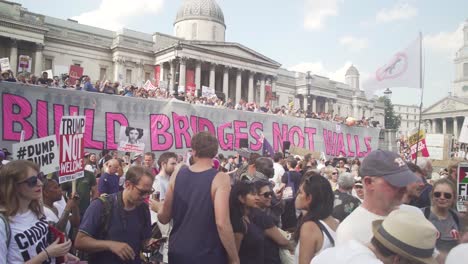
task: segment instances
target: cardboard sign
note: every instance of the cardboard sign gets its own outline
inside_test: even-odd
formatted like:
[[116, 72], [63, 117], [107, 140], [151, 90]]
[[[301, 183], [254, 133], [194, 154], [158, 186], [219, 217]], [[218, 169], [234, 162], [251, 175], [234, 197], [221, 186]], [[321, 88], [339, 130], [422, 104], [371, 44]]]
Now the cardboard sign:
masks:
[[79, 178], [84, 177], [84, 143], [85, 121], [85, 116], [63, 116], [60, 125], [60, 137], [59, 135], [60, 147], [59, 182], [60, 184], [65, 182], [72, 181]]
[[11, 70], [10, 64], [9, 62], [9, 58], [0, 58], [0, 70], [3, 71], [7, 71]]
[[458, 167], [457, 174], [457, 208], [458, 212], [467, 212], [467, 207], [463, 204], [468, 201], [468, 163], [460, 163]]
[[37, 164], [41, 167], [41, 171], [45, 174], [55, 172], [59, 170], [59, 157], [56, 139], [55, 135], [50, 136], [13, 144], [13, 158], [20, 160], [29, 160]]
[[148, 132], [141, 128], [129, 127], [122, 126], [120, 129], [120, 137], [118, 151], [128, 152], [135, 153], [144, 153], [145, 149], [145, 145], [144, 143], [147, 139]]
[[409, 142], [411, 153], [411, 157], [414, 161], [418, 155], [420, 152], [422, 157], [429, 157], [429, 153], [426, 144], [425, 138], [425, 134], [424, 130], [419, 130], [419, 133], [417, 132], [413, 134], [409, 137]]
[[215, 89], [213, 88], [211, 88], [206, 86], [202, 86], [202, 97], [211, 98], [216, 97]]
[[307, 154], [312, 154], [312, 157], [317, 160], [319, 160], [321, 156], [321, 152], [311, 151], [308, 149], [292, 146], [289, 151], [291, 155], [298, 155], [303, 157]]
[[76, 80], [82, 77], [84, 69], [82, 67], [74, 65], [71, 65], [69, 71], [69, 75], [70, 83], [74, 85]]

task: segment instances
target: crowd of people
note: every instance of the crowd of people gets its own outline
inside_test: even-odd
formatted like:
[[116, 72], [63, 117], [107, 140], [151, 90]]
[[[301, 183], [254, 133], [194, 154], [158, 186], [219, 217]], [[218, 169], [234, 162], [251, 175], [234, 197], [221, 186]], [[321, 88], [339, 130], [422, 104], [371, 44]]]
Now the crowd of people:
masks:
[[49, 87], [100, 93], [130, 97], [135, 97], [153, 99], [170, 99], [175, 98], [193, 104], [198, 104], [211, 106], [226, 109], [233, 109], [261, 113], [266, 113], [281, 116], [290, 116], [300, 118], [307, 118], [337, 122], [353, 126], [374, 127], [382, 128], [384, 126], [370, 117], [349, 117], [351, 116], [344, 117], [337, 114], [321, 112], [313, 112], [310, 110], [301, 109], [300, 105], [294, 105], [293, 101], [286, 105], [276, 107], [272, 107], [268, 102], [263, 105], [255, 102], [249, 102], [244, 99], [235, 102], [230, 98], [219, 98], [215, 96], [206, 97], [198, 96], [194, 94], [181, 92], [182, 93], [172, 94], [166, 89], [149, 85], [132, 85], [122, 86], [119, 81], [112, 82], [108, 80], [92, 82], [91, 78], [85, 75], [80, 78], [73, 81], [66, 74], [61, 77], [55, 76], [48, 76], [48, 72], [43, 72], [41, 78], [34, 75], [18, 74], [16, 79], [11, 71], [3, 71], [1, 75], [0, 81], [11, 82], [33, 85], [40, 85]]
[[453, 207], [457, 199], [456, 182], [458, 164], [455, 160], [437, 181], [432, 181], [432, 165], [429, 159], [419, 158], [417, 164], [407, 162], [397, 153], [375, 149], [362, 160], [342, 157], [316, 160], [310, 153], [303, 157], [276, 153], [270, 158], [255, 153], [227, 156], [218, 153], [218, 139], [206, 131], [193, 135], [191, 149], [184, 157], [173, 152], [137, 154], [103, 150], [101, 154], [85, 153], [85, 176], [74, 183], [69, 182], [60, 184], [56, 173], [44, 175], [38, 165], [26, 160], [10, 160], [6, 149], [0, 152], [0, 253], [0, 263], [74, 263], [80, 260], [92, 263], [297, 263], [460, 263], [467, 259], [468, 237], [466, 231], [468, 216]]

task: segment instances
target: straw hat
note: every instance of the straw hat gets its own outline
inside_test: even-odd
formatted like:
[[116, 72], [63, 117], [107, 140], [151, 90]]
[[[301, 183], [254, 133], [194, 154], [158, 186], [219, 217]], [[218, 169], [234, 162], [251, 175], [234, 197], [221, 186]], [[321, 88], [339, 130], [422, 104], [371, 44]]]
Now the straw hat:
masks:
[[373, 222], [373, 233], [375, 238], [387, 248], [398, 255], [407, 258], [407, 259], [429, 264], [434, 264], [438, 263], [433, 256], [435, 246], [438, 234], [438, 232], [434, 225], [425, 218], [423, 214], [415, 211], [403, 210], [399, 209], [392, 212], [383, 220], [377, 220]]

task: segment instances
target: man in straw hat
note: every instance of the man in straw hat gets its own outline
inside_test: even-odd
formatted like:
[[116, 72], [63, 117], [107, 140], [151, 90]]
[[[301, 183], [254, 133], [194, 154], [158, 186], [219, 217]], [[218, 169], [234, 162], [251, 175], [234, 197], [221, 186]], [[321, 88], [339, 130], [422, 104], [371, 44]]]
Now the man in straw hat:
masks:
[[376, 150], [370, 153], [362, 162], [359, 173], [362, 178], [362, 183], [364, 187], [364, 199], [362, 205], [355, 209], [340, 225], [337, 230], [337, 245], [342, 244], [349, 240], [356, 240], [362, 243], [368, 243], [372, 236], [372, 222], [375, 220], [382, 220], [392, 211], [399, 208], [417, 211], [421, 213], [419, 209], [405, 205], [401, 205], [403, 196], [406, 192], [406, 186], [412, 183], [421, 181], [421, 178], [415, 175], [408, 167], [405, 161], [396, 153], [388, 151]]
[[414, 211], [403, 210], [399, 209], [392, 212], [383, 220], [375, 220], [372, 224], [372, 229], [373, 237], [369, 243], [362, 244], [355, 240], [351, 240], [340, 246], [327, 249], [313, 259], [311, 264], [332, 263], [336, 264], [347, 263], [356, 263], [375, 264], [382, 263], [386, 264], [395, 263], [422, 263], [433, 264], [438, 263], [434, 257], [434, 251], [438, 233], [437, 229], [421, 214]]

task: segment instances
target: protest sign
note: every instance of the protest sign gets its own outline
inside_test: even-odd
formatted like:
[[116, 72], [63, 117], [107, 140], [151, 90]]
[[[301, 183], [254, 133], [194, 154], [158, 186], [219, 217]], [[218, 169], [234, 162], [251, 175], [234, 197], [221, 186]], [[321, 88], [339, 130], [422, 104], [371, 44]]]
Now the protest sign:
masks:
[[298, 155], [303, 157], [308, 154], [312, 154], [312, 157], [317, 160], [321, 158], [321, 152], [311, 151], [308, 149], [297, 147], [293, 147], [295, 146], [291, 147], [289, 151], [291, 155]]
[[46, 137], [35, 139], [28, 141], [13, 144], [13, 158], [20, 160], [29, 160], [37, 164], [41, 167], [41, 171], [45, 174], [55, 172], [59, 170], [59, 158], [57, 144], [55, 135], [51, 135]]
[[54, 75], [53, 76], [53, 72], [52, 69], [48, 69], [50, 70], [43, 71], [46, 72], [48, 74], [48, 78], [51, 79], [52, 79]]
[[3, 71], [7, 71], [11, 70], [9, 60], [9, 58], [0, 58], [0, 69], [3, 73]]
[[26, 86], [2, 82], [0, 86], [0, 99], [3, 113], [1, 117], [0, 145], [7, 148], [20, 139], [19, 125], [25, 132], [25, 140], [56, 134], [61, 134], [59, 130], [62, 116], [76, 114], [86, 116], [86, 132], [84, 136], [85, 148], [99, 151], [103, 149], [116, 150], [119, 146], [119, 136], [120, 128], [129, 126], [146, 129], [148, 137], [143, 140], [146, 151], [165, 151], [182, 152], [191, 148], [191, 136], [200, 131], [208, 131], [217, 137], [219, 144], [219, 151], [223, 153], [234, 154], [242, 139], [248, 139], [248, 151], [257, 152], [262, 151], [261, 134], [270, 142], [275, 152], [280, 151], [285, 140], [291, 142], [291, 147], [295, 146], [318, 152], [324, 152], [327, 158], [342, 156], [349, 158], [363, 158], [371, 151], [378, 148], [380, 129], [371, 127], [347, 126], [342, 125], [340, 132], [336, 131], [336, 122], [290, 117], [281, 117], [268, 114], [217, 108], [204, 105], [190, 104], [177, 100], [132, 98], [95, 93], [85, 93], [64, 89], [36, 86]]
[[460, 163], [458, 167], [457, 174], [457, 208], [458, 212], [467, 212], [467, 207], [463, 204], [468, 201], [468, 163]]
[[76, 80], [82, 77], [84, 69], [82, 67], [74, 65], [70, 65], [69, 74], [69, 79], [71, 84], [74, 85]]
[[417, 131], [409, 137], [409, 142], [411, 153], [411, 157], [414, 161], [420, 152], [422, 156], [423, 157], [429, 157], [429, 153], [426, 145], [425, 134], [424, 130], [419, 130], [419, 134], [418, 131]]
[[120, 129], [120, 141], [118, 151], [138, 153], [143, 153], [145, 150], [145, 144], [143, 143], [146, 139], [148, 132], [141, 128], [129, 127], [122, 126]]
[[19, 55], [18, 60], [18, 73], [25, 72], [26, 72], [30, 73], [32, 69], [32, 58], [26, 55]]
[[84, 142], [85, 122], [86, 116], [62, 116], [60, 124], [60, 134], [59, 138], [60, 146], [59, 183], [62, 183], [75, 180], [84, 176]]
[[213, 88], [211, 88], [206, 86], [202, 86], [202, 97], [210, 98], [215, 97], [216, 97], [215, 89]]

